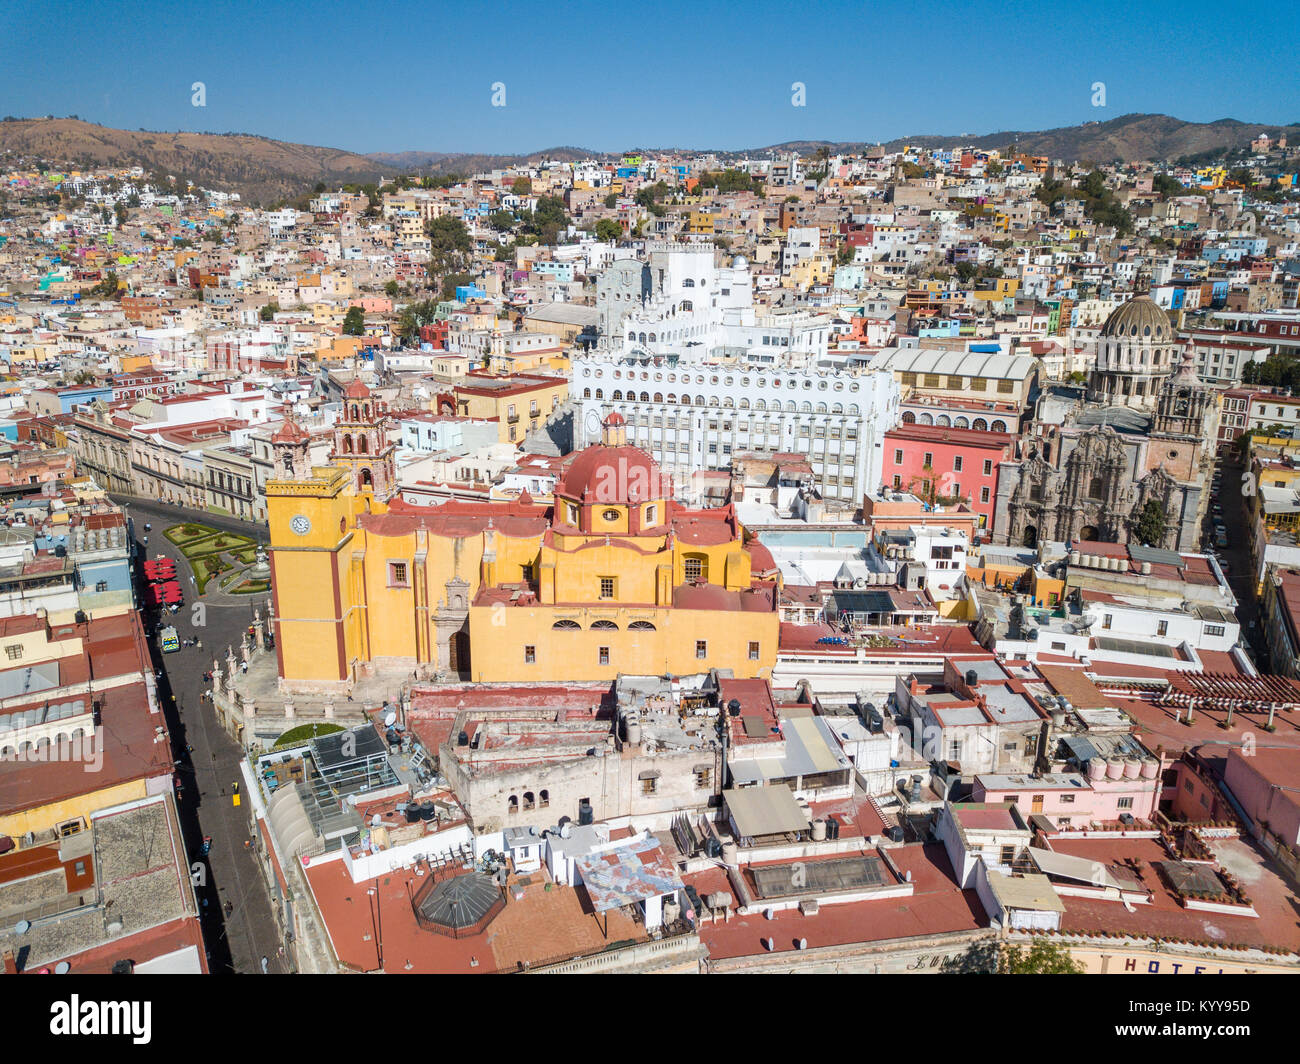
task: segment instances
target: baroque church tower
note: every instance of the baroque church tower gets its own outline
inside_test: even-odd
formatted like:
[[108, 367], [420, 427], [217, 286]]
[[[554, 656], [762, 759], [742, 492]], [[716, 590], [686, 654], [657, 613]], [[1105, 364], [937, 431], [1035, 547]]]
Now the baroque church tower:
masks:
[[358, 492], [371, 494], [380, 499], [387, 499], [394, 492], [396, 483], [394, 454], [395, 446], [387, 441], [387, 404], [377, 400], [369, 388], [360, 379], [354, 379], [344, 390], [342, 415], [334, 430], [334, 444], [329, 456], [330, 464], [346, 469], [351, 476]]

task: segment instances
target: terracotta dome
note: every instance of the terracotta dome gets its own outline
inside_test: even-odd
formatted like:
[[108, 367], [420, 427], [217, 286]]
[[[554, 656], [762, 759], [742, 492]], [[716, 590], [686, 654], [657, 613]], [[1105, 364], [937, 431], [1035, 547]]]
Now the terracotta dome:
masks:
[[311, 439], [310, 434], [299, 425], [291, 418], [286, 418], [281, 428], [271, 438], [271, 443], [294, 443]]
[[626, 421], [622, 414], [614, 410], [606, 417], [602, 423], [604, 427], [609, 427], [625, 425]]
[[343, 394], [346, 399], [362, 399], [370, 396], [371, 391], [360, 378], [354, 378], [345, 388]]
[[631, 445], [611, 446], [601, 444], [591, 446], [581, 451], [562, 474], [555, 488], [555, 494], [576, 500], [589, 499], [601, 504], [621, 504], [645, 502], [671, 495], [658, 464], [646, 451]]
[[1102, 327], [1100, 336], [1104, 337], [1146, 342], [1167, 342], [1173, 339], [1173, 329], [1166, 314], [1149, 296], [1137, 296], [1120, 306], [1109, 315]]

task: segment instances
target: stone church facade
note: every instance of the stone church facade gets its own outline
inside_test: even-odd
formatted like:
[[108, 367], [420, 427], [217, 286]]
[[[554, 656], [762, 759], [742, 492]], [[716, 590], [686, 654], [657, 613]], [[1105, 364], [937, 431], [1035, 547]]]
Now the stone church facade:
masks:
[[[1201, 525], [1206, 511], [1220, 404], [1218, 393], [1198, 380], [1190, 351], [1174, 373], [1166, 375], [1155, 391], [1152, 414], [1133, 410], [1150, 377], [1151, 359], [1129, 358], [1122, 350], [1108, 366], [1132, 365], [1139, 380], [1116, 382], [1114, 368], [1106, 368], [1106, 391], [1131, 400], [1114, 406], [1088, 402], [1073, 410], [1061, 425], [1045, 427], [1023, 440], [1021, 461], [1002, 465], [993, 537], [995, 543], [1032, 546], [1044, 541], [1077, 542], [1094, 540], [1124, 543], [1137, 539], [1136, 526], [1145, 506], [1153, 499], [1166, 515], [1163, 536], [1154, 546], [1183, 551], [1198, 550]], [[1133, 301], [1113, 313], [1127, 320], [1150, 318], [1148, 308], [1132, 309]], [[1150, 342], [1145, 323], [1131, 339], [1135, 347]], [[1132, 327], [1121, 323], [1110, 330], [1117, 340]]]

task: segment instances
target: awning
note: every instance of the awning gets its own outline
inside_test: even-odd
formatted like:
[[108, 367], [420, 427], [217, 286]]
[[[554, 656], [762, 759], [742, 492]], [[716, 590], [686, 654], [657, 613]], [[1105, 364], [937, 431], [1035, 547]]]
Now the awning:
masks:
[[1101, 862], [1031, 847], [1028, 852], [1041, 872], [1054, 876], [1100, 887], [1117, 890], [1132, 889], [1130, 885], [1122, 884]]
[[638, 775], [638, 779], [640, 780], [655, 779], [661, 776], [660, 770], [643, 770]]
[[798, 804], [789, 788], [783, 785], [770, 785], [727, 790], [723, 794], [737, 831], [741, 836], [750, 837], [805, 831], [809, 826], [809, 819]]

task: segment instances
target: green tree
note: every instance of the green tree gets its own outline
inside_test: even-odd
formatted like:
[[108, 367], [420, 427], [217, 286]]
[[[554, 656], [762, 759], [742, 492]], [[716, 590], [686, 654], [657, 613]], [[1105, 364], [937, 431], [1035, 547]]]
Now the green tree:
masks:
[[100, 296], [106, 298], [112, 298], [116, 296], [119, 290], [120, 281], [115, 271], [109, 271], [99, 283], [91, 289], [93, 295]]
[[385, 283], [384, 288], [385, 293], [391, 298], [395, 298], [401, 292], [401, 287], [395, 279]]
[[128, 217], [128, 210], [125, 204], [119, 200], [114, 204], [114, 213], [116, 221], [119, 226], [125, 225]]
[[404, 308], [399, 317], [397, 328], [398, 334], [406, 344], [413, 342], [417, 339], [421, 327], [432, 323], [436, 320], [437, 302], [433, 300], [428, 300], [408, 305]]
[[441, 293], [443, 300], [454, 299], [456, 287], [472, 284], [475, 279], [471, 274], [463, 272], [447, 274], [442, 280]]
[[500, 231], [508, 231], [516, 224], [516, 220], [513, 214], [505, 210], [498, 210], [489, 215], [487, 221], [489, 226], [495, 230]]
[[720, 171], [704, 171], [699, 176], [699, 190], [714, 189], [721, 193], [742, 192], [752, 192], [762, 195], [761, 179], [756, 178], [744, 171], [731, 169]]
[[1159, 546], [1164, 536], [1166, 524], [1165, 509], [1157, 499], [1149, 499], [1145, 504], [1135, 523], [1134, 532], [1141, 544], [1149, 546]]
[[852, 262], [855, 256], [855, 248], [845, 241], [840, 247], [837, 253], [837, 263], [840, 265], [846, 265]]
[[604, 206], [608, 209], [613, 209], [616, 207], [618, 200], [618, 194], [611, 192], [604, 197]]
[[595, 228], [595, 235], [597, 239], [603, 242], [615, 243], [622, 239], [623, 233], [622, 226], [617, 222], [608, 218], [597, 221]]
[[430, 259], [427, 269], [431, 280], [463, 269], [468, 263], [472, 249], [472, 239], [462, 220], [448, 216], [442, 216], [431, 221], [425, 229], [431, 243]]
[[280, 308], [277, 302], [272, 301], [264, 305], [259, 312], [260, 320], [264, 322], [268, 322], [272, 320], [275, 314], [279, 312]]
[[1066, 947], [1043, 940], [1036, 940], [1027, 950], [1015, 945], [1006, 945], [1001, 952], [998, 965], [998, 974], [1082, 974], [1086, 967], [1074, 958]]
[[562, 199], [544, 196], [538, 199], [535, 210], [523, 220], [522, 227], [525, 234], [536, 237], [540, 243], [552, 245], [557, 243], [560, 231], [568, 226], [569, 220]]
[[342, 327], [343, 334], [351, 336], [364, 336], [365, 325], [363, 308], [354, 306], [349, 308], [345, 315]]
[[1177, 180], [1168, 174], [1160, 173], [1153, 177], [1153, 191], [1163, 198], [1185, 194], [1188, 190]]
[[512, 191], [517, 195], [523, 196], [530, 195], [532, 191], [532, 184], [531, 180], [528, 176], [522, 175], [515, 178], [512, 184]]

